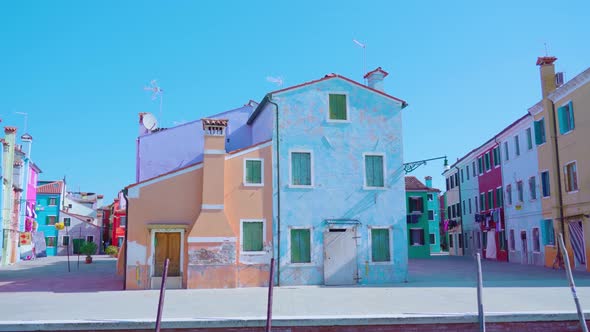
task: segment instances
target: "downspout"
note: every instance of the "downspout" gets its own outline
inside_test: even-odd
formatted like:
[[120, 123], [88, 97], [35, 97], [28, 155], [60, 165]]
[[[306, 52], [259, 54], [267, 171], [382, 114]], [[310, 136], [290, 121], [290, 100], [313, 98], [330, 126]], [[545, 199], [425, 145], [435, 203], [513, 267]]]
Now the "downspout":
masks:
[[[461, 185], [462, 181], [461, 180], [460, 170], [457, 166], [453, 167], [457, 170], [457, 178], [461, 181], [458, 181], [459, 201], [459, 207], [460, 219], [461, 233], [459, 234], [462, 238], [463, 236], [464, 231], [463, 224], [463, 207], [461, 191]], [[464, 237], [463, 241], [464, 239], [462, 246], [463, 256], [465, 256], [465, 244], [467, 240]]]
[[[558, 188], [559, 210], [559, 216], [561, 227], [561, 232], [565, 243], [566, 243], [565, 230], [564, 214], [563, 207], [563, 201], [561, 179], [561, 174], [559, 153], [558, 144], [557, 128], [556, 123], [555, 107], [553, 101], [551, 101], [552, 115], [553, 119], [552, 124], [552, 128], [554, 140], [555, 147], [556, 165], [557, 180]], [[556, 243], [558, 250], [557, 255], [559, 255], [561, 251], [560, 246]]]
[[279, 109], [278, 104], [272, 101], [272, 95], [268, 93], [267, 97], [267, 101], [275, 106], [275, 119], [276, 141], [276, 161], [277, 165], [276, 169], [277, 177], [277, 253], [277, 286], [280, 286], [281, 260], [280, 244], [281, 242], [281, 221], [280, 216], [281, 208], [281, 196], [280, 173], [280, 153], [279, 116]]
[[[501, 175], [501, 186], [502, 206], [497, 206], [503, 210], [504, 200], [503, 194], [504, 192], [504, 185], [501, 158], [502, 151], [501, 150], [501, 145], [499, 141], [498, 143], [498, 137], [497, 134], [494, 138], [495, 143], [497, 144], [498, 152], [499, 163]], [[507, 240], [506, 229], [506, 220], [504, 220], [504, 238], [505, 242]], [[501, 219], [502, 213], [499, 213], [500, 223], [500, 229], [502, 229], [501, 224]], [[509, 261], [509, 254], [507, 254], [507, 261]], [[504, 247], [508, 249], [505, 251], [509, 251], [509, 248], [506, 246]], [[493, 193], [492, 195], [496, 194], [495, 193], [495, 189]], [[497, 248], [498, 253], [499, 252], [499, 248]], [[505, 215], [505, 211], [503, 211], [504, 213], [504, 217]], [[500, 248], [501, 246], [503, 244], [500, 244]], [[497, 196], [496, 199], [497, 201]], [[499, 240], [499, 235], [498, 238]]]
[[[124, 277], [124, 285], [123, 289], [126, 290], [127, 268], [127, 262], [128, 240], [128, 236], [129, 220], [128, 216], [129, 202], [127, 196], [128, 192], [128, 188], [124, 188], [122, 191], [126, 204], [126, 210], [125, 215], [126, 219], [125, 236], [125, 243], [124, 264], [124, 269], [123, 273]], [[113, 219], [114, 221], [114, 217], [113, 215]]]

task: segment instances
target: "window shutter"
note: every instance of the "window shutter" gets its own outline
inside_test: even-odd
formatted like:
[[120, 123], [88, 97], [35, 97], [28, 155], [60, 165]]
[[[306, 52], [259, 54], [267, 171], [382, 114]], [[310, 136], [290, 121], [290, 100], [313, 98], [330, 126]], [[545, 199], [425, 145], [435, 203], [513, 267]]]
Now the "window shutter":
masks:
[[335, 120], [347, 120], [346, 115], [346, 95], [338, 94], [330, 94], [329, 97], [330, 119]]
[[567, 130], [566, 122], [566, 118], [565, 109], [567, 106], [563, 106], [559, 108], [558, 109], [558, 118], [560, 134], [564, 134]]
[[574, 114], [573, 103], [571, 100], [568, 104], [569, 110], [569, 114], [570, 126], [571, 126], [570, 130], [573, 130], [575, 127]]
[[243, 237], [244, 235], [243, 244], [243, 251], [262, 251], [263, 247], [262, 241], [263, 237], [262, 230], [263, 232], [263, 226], [262, 222], [243, 222]]
[[388, 233], [389, 233], [387, 229], [371, 229], [372, 237], [372, 257], [374, 262], [390, 261], [389, 244]]

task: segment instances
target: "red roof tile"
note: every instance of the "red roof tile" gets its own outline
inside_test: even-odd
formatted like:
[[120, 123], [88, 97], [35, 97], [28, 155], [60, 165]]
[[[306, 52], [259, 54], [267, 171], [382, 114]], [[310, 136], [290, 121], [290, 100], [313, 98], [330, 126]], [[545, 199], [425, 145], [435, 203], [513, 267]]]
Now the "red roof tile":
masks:
[[60, 180], [43, 185], [37, 187], [37, 193], [40, 194], [61, 194], [62, 192], [63, 185], [63, 181]]
[[428, 187], [415, 177], [413, 176], [406, 176], [405, 179], [405, 185], [406, 191], [425, 191], [436, 192], [440, 192], [440, 190], [435, 188]]
[[538, 57], [536, 64], [537, 65], [549, 65], [554, 63], [557, 59], [556, 57], [548, 56], [544, 57]]
[[384, 71], [381, 67], [379, 67], [372, 71], [371, 71], [364, 75], [364, 78], [366, 78], [370, 76], [370, 75], [374, 73], [381, 72], [383, 74], [383, 78], [384, 77], [388, 76], [388, 72]]
[[228, 121], [227, 119], [217, 119], [203, 118], [202, 120], [203, 128], [205, 128], [204, 126], [208, 125], [221, 126], [227, 127]]

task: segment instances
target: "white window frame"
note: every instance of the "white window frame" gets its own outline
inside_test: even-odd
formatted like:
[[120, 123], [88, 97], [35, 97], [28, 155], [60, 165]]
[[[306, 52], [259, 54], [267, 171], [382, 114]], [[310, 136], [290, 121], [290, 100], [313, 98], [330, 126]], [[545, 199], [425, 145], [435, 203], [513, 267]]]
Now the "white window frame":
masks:
[[53, 238], [54, 240], [54, 246], [50, 246], [48, 245], [49, 241], [47, 241], [46, 246], [48, 248], [54, 248], [59, 247], [58, 238], [55, 236], [49, 236], [45, 237], [48, 239], [49, 238]]
[[[49, 197], [48, 200], [48, 206], [56, 206], [58, 205], [58, 201], [57, 197]], [[55, 204], [50, 203], [52, 202], [50, 201], [55, 200]]]
[[[240, 246], [239, 245], [240, 255], [248, 255], [252, 256], [259, 255], [264, 255], [268, 253], [264, 250], [264, 246], [266, 242], [266, 220], [263, 218], [259, 219], [240, 219], [240, 242], [239, 240]], [[263, 245], [263, 250], [261, 251], [244, 251], [243, 248], [243, 238], [244, 240], [243, 231], [243, 224], [246, 222], [262, 222], [263, 226], [263, 237], [262, 241]]]
[[86, 235], [85, 238], [85, 242], [89, 242], [88, 239], [90, 237], [92, 237], [92, 241], [93, 239], [92, 243], [97, 243], [95, 242], [94, 241], [94, 236], [92, 235]]
[[[541, 252], [541, 248], [543, 245], [542, 240], [542, 236], [541, 231], [539, 227], [533, 227], [531, 230], [532, 253], [539, 253]], [[538, 234], [538, 238], [539, 248], [538, 250], [535, 249], [535, 245], [534, 230], [537, 229]]]
[[[386, 159], [386, 154], [382, 152], [363, 152], [362, 155], [362, 163], [363, 189], [366, 190], [386, 190], [387, 188], [387, 180], [386, 176], [387, 172], [386, 171], [387, 169], [386, 164], [387, 166]], [[383, 161], [383, 187], [371, 187], [367, 186], [366, 167], [366, 156], [381, 156]]]
[[431, 202], [434, 201], [434, 195], [432, 193], [428, 193], [427, 196], [427, 201]]
[[48, 215], [47, 217], [49, 218], [54, 217], [54, 224], [51, 224], [47, 223], [46, 226], [54, 226], [57, 222], [58, 224], [59, 220], [57, 216], [58, 215]]
[[[429, 209], [427, 211], [427, 215], [428, 221], [435, 221], [435, 210]], [[431, 219], [429, 218], [430, 214], [429, 212], [432, 211], [432, 213], [433, 219]]]
[[[314, 257], [314, 226], [289, 226], [288, 228], [289, 232], [287, 241], [288, 243], [288, 253], [287, 251], [288, 259], [288, 264], [294, 266], [315, 266], [316, 264]], [[291, 260], [292, 255], [291, 254], [291, 230], [298, 230], [301, 229], [310, 229], [310, 263], [293, 263]]]
[[[501, 150], [501, 146], [499, 145], [492, 149], [493, 158], [494, 156], [493, 167], [491, 168], [496, 168], [500, 167], [502, 163]], [[493, 153], [496, 149], [498, 151], [497, 155], [499, 160], [496, 160], [496, 157], [494, 153]], [[497, 162], [497, 166], [496, 164]]]
[[[491, 151], [493, 151], [494, 150], [487, 151], [489, 152], [484, 153], [484, 157], [483, 160], [485, 173], [491, 172], [491, 171], [494, 167], [492, 161], [492, 155]], [[488, 157], [489, 165], [489, 169], [486, 169], [485, 160], [486, 155]]]
[[[393, 265], [394, 252], [393, 243], [392, 231], [391, 226], [368, 226], [368, 232], [369, 252], [368, 250], [369, 258], [369, 265]], [[379, 262], [374, 262], [372, 255], [372, 229], [387, 229], [388, 231], [389, 243], [390, 257], [389, 261]]]
[[510, 159], [509, 148], [509, 146], [508, 141], [504, 141], [504, 163], [508, 163]]
[[[525, 134], [527, 141], [527, 151], [534, 150], [535, 140], [533, 133], [533, 127], [527, 127], [529, 128], [525, 128]], [[531, 146], [529, 149], [528, 145], [528, 141], [530, 137]]]
[[[326, 121], [330, 123], [349, 123], [351, 122], [350, 117], [350, 111], [349, 94], [348, 92], [340, 91], [329, 91], [326, 95], [326, 105], [327, 105], [326, 109], [327, 109]], [[330, 106], [329, 97], [332, 93], [333, 94], [345, 95], [346, 101], [346, 120], [331, 119], [330, 116]]]
[[[432, 247], [432, 245], [436, 245], [437, 244], [436, 239], [436, 234], [434, 233], [429, 233], [429, 243]], [[434, 240], [434, 243], [430, 243], [430, 236], [433, 236]]]
[[[525, 197], [524, 188], [524, 183], [522, 180], [518, 180], [516, 183], [517, 195], [517, 202], [522, 203], [524, 203], [524, 195]], [[522, 200], [519, 194], [519, 183], [521, 184], [522, 192], [521, 191], [522, 196]]]
[[509, 229], [508, 240], [508, 246], [509, 252], [516, 252], [517, 240], [516, 242], [515, 231], [514, 229]]
[[68, 247], [68, 245], [64, 245], [63, 243], [63, 239], [66, 238], [68, 238], [68, 243], [70, 243], [71, 239], [70, 235], [62, 235], [61, 237], [60, 235], [60, 240], [58, 246], [63, 247]]
[[[539, 181], [540, 187], [540, 195], [542, 199], [547, 199], [551, 198], [551, 186], [550, 182], [551, 180], [550, 176], [549, 169], [539, 170], [539, 175], [540, 183]], [[543, 173], [545, 173], [546, 171], [548, 175], [549, 187], [549, 194], [548, 196], [544, 196], [543, 183]]]
[[[244, 158], [243, 161], [243, 185], [246, 187], [263, 187], [264, 185], [264, 159], [262, 158]], [[247, 166], [247, 161], [260, 161], [261, 163], [261, 183], [248, 183], [247, 180], [247, 171], [246, 164]]]
[[[537, 184], [536, 180], [537, 178], [536, 176], [532, 176], [528, 178], [529, 196], [529, 200], [531, 201], [535, 201], [538, 199], [539, 195], [539, 193], [537, 189]], [[534, 188], [535, 192], [535, 198], [530, 197], [532, 196], [532, 195], [530, 183], [531, 179], [535, 178]]]
[[514, 145], [515, 149], [514, 150], [514, 157], [517, 158], [521, 155], [520, 146], [520, 141], [519, 136], [518, 134], [513, 137]]
[[[289, 152], [289, 166], [288, 164], [289, 170], [289, 188], [300, 188], [307, 189], [314, 188], [315, 184], [314, 163], [314, 155], [313, 150], [307, 149], [290, 149]], [[310, 165], [311, 169], [310, 171], [311, 181], [311, 185], [296, 185], [292, 184], [293, 179], [292, 178], [292, 153], [310, 153]]]
[[[424, 234], [426, 234], [425, 229], [420, 227], [413, 227], [408, 229], [410, 230], [409, 234], [409, 238], [411, 241], [411, 230], [422, 230]], [[427, 245], [425, 240], [425, 243], [421, 245], [418, 245], [410, 244], [411, 247], [418, 247]]]
[[512, 184], [510, 183], [505, 186], [504, 191], [506, 195], [503, 201], [507, 204], [505, 205], [509, 206], [513, 205], [512, 186]]
[[[579, 179], [580, 181], [578, 174], [579, 172], [577, 168], [577, 160], [573, 160], [563, 165], [565, 166], [563, 166], [565, 181], [566, 181], [565, 185], [565, 189], [568, 194], [578, 193], [580, 184]], [[569, 180], [569, 178], [567, 172], [567, 167], [572, 164], [575, 164], [576, 172], [575, 177], [576, 183], [578, 186], [575, 190], [569, 191], [567, 191], [567, 184]]]

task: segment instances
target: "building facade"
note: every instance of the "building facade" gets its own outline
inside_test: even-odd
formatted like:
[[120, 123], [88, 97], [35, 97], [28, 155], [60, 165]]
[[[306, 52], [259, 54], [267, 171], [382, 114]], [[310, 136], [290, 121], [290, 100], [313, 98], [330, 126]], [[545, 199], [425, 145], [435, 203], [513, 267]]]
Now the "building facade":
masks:
[[61, 181], [39, 181], [37, 188], [37, 221], [38, 225], [33, 236], [34, 240], [35, 254], [36, 257], [54, 256], [57, 255], [58, 245], [58, 232], [54, 224], [60, 220], [60, 211], [63, 204], [63, 200], [65, 188], [65, 182]]
[[453, 165], [459, 171], [459, 187], [461, 202], [461, 214], [463, 241], [463, 251], [464, 255], [473, 255], [478, 249], [479, 224], [475, 223], [475, 215], [478, 211], [478, 198], [479, 186], [476, 165], [475, 151], [472, 151]]
[[18, 216], [14, 216], [15, 199], [14, 176], [15, 151], [16, 145], [16, 133], [17, 129], [14, 127], [5, 127], [5, 137], [3, 141], [2, 193], [2, 227], [3, 231], [2, 252], [2, 259], [0, 265], [7, 265], [16, 263], [19, 258], [18, 246], [20, 233], [19, 230]]
[[101, 238], [100, 227], [94, 223], [92, 218], [88, 216], [79, 215], [62, 210], [59, 215], [59, 221], [64, 223], [64, 229], [57, 231], [56, 251], [56, 255], [63, 256], [68, 255], [68, 250], [70, 255], [79, 254], [80, 246], [85, 242], [92, 242], [97, 243], [97, 250], [94, 254], [98, 254], [100, 250], [100, 245], [98, 245]]
[[439, 225], [440, 220], [439, 215], [438, 202], [439, 190], [432, 188], [432, 178], [429, 176], [425, 178], [426, 185], [416, 178], [412, 176], [405, 176], [407, 218], [408, 228], [408, 258], [424, 258], [429, 257], [431, 253], [437, 253], [441, 252], [440, 234]]
[[445, 195], [446, 217], [445, 225], [448, 239], [448, 249], [450, 255], [461, 256], [463, 255], [463, 233], [460, 184], [459, 178], [460, 176], [460, 169], [453, 165], [442, 174], [446, 179], [446, 191]]

